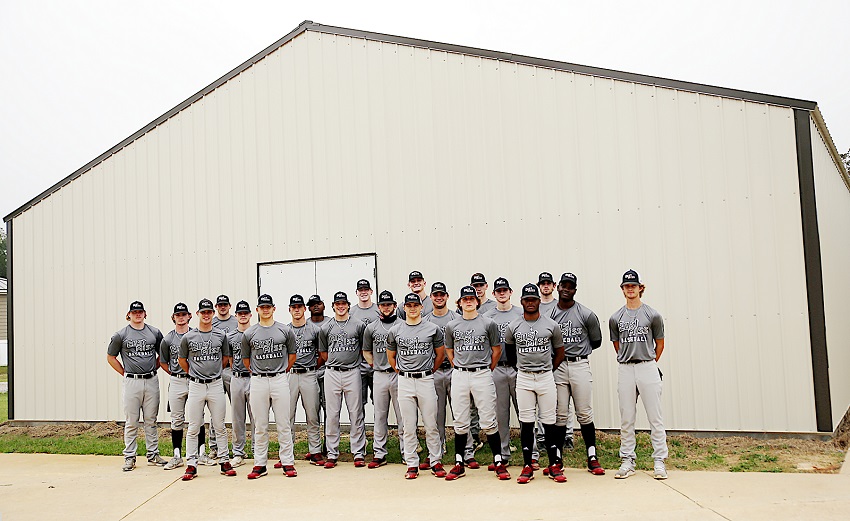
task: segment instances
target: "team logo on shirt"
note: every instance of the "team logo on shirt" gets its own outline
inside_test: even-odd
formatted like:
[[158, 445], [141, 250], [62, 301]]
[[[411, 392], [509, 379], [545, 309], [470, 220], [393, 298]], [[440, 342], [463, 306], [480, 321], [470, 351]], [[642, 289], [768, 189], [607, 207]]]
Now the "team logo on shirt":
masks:
[[581, 342], [584, 331], [584, 327], [573, 327], [572, 323], [571, 321], [567, 321], [559, 324], [562, 334], [564, 342], [571, 344], [576, 344]]
[[506, 322], [501, 324], [497, 324], [500, 336], [500, 342], [504, 343], [505, 341], [505, 336], [508, 325], [509, 327], [509, 322]]
[[214, 360], [218, 360], [222, 354], [219, 346], [213, 347], [211, 340], [202, 340], [198, 341], [188, 341], [189, 350], [192, 356], [192, 360], [196, 362]]
[[149, 344], [145, 339], [131, 340], [129, 339], [124, 341], [123, 345], [126, 350], [129, 351], [128, 355], [135, 357], [150, 357], [155, 356], [153, 352], [153, 344]]
[[240, 359], [241, 357], [241, 340], [239, 341], [233, 341], [229, 342], [233, 356], [234, 359]]
[[331, 352], [355, 351], [359, 349], [359, 339], [357, 338], [348, 337], [345, 332], [337, 333], [328, 335], [328, 351]]
[[618, 327], [620, 335], [620, 343], [637, 342], [647, 342], [650, 331], [650, 326], [640, 326], [637, 317], [633, 320], [629, 321], [622, 321], [618, 322]]
[[430, 339], [420, 341], [418, 336], [414, 337], [401, 337], [397, 338], [398, 349], [403, 349], [405, 355], [428, 355], [432, 353], [432, 344]]
[[296, 342], [295, 340], [296, 350], [299, 355], [311, 355], [315, 352], [314, 343], [314, 338], [307, 339], [303, 333], [295, 333]]
[[524, 353], [544, 352], [549, 350], [549, 338], [541, 337], [538, 331], [530, 327], [528, 332], [519, 332], [515, 333], [516, 346], [518, 351]]
[[252, 351], [252, 359], [259, 360], [279, 358], [284, 358], [284, 343], [275, 344], [272, 338], [267, 339], [251, 339]]
[[388, 334], [384, 333], [373, 333], [373, 351], [375, 352], [382, 353], [386, 352]]
[[467, 331], [454, 331], [454, 337], [456, 344], [454, 348], [455, 351], [483, 351], [485, 348], [486, 335], [475, 335], [475, 330], [469, 330]]

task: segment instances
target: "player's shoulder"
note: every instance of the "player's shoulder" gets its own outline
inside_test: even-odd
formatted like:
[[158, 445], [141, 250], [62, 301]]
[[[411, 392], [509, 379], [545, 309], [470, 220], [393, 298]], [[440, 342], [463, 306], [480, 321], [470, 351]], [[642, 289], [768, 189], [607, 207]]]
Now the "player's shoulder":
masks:
[[624, 305], [621, 307], [612, 314], [609, 320], [615, 322], [619, 321], [619, 320], [625, 312], [626, 310], [626, 306]]
[[580, 317], [586, 319], [596, 315], [594, 311], [587, 306], [577, 301], [576, 302], [577, 309], [576, 310]]
[[642, 306], [643, 312], [650, 318], [652, 318], [656, 317], [661, 318], [661, 313], [652, 307], [647, 304], [643, 303], [642, 302]]
[[[154, 326], [146, 323], [144, 324], [144, 328], [147, 332], [148, 331], [154, 335], [155, 336], [161, 336], [162, 334], [160, 330]], [[130, 327], [129, 324], [128, 327]]]
[[250, 338], [254, 336], [258, 330], [260, 326], [259, 323], [257, 323], [252, 325], [243, 333], [243, 337], [247, 337]]
[[539, 319], [538, 324], [550, 328], [550, 329], [559, 328], [559, 326], [557, 322], [551, 318], [542, 314]]

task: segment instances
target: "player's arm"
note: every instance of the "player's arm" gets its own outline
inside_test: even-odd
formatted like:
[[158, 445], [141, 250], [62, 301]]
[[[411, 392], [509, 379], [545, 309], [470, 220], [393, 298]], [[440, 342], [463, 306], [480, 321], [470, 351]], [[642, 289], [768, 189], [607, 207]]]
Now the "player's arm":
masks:
[[560, 365], [564, 360], [565, 356], [564, 354], [565, 350], [563, 345], [554, 350], [555, 355], [553, 361], [553, 371], [557, 370]]
[[395, 338], [392, 329], [387, 336], [387, 352], [388, 361], [393, 370], [398, 374], [398, 370], [396, 362], [396, 353], [397, 347]]
[[372, 349], [373, 351], [373, 337], [371, 331], [371, 329], [367, 326], [363, 334], [362, 351], [362, 355], [366, 362], [373, 368], [374, 363]]
[[187, 373], [189, 372], [189, 366], [187, 358], [179, 357], [178, 362], [181, 368]]
[[446, 326], [444, 334], [445, 347], [444, 351], [447, 358], [452, 366], [454, 366], [454, 341], [453, 328], [450, 324]]
[[510, 366], [515, 368], [517, 364], [517, 356], [516, 345], [513, 343], [506, 343], [505, 346], [507, 361]]
[[288, 365], [286, 370], [287, 372], [291, 370], [295, 363], [297, 356], [295, 353], [291, 353], [289, 354], [288, 355]]
[[660, 339], [655, 339], [655, 358], [656, 362], [659, 360], [664, 349], [664, 339], [662, 338]]
[[594, 350], [601, 346], [602, 342], [602, 336], [601, 329], [598, 318], [595, 313], [591, 312], [585, 323], [585, 327], [588, 332], [589, 343]]
[[619, 353], [620, 346], [619, 337], [619, 325], [614, 315], [609, 320], [609, 335], [614, 347], [615, 353]]
[[109, 365], [117, 372], [122, 376], [124, 376], [124, 369], [121, 363], [116, 356], [107, 354], [107, 360]]
[[250, 362], [251, 350], [252, 346], [250, 340], [247, 335], [243, 334], [242, 339], [242, 347], [240, 351], [242, 355], [242, 360], [245, 367], [247, 371], [251, 372]]
[[125, 372], [123, 366], [116, 356], [120, 353], [123, 341], [119, 333], [115, 333], [111, 338], [107, 351], [107, 361], [110, 366], [111, 367], [123, 377]]
[[655, 341], [655, 358], [657, 362], [659, 360], [664, 349], [664, 324], [661, 315], [656, 313], [652, 318], [651, 327], [653, 338]]
[[[164, 339], [160, 344], [159, 355], [159, 365], [167, 374], [171, 374], [169, 369], [167, 360], [170, 355], [170, 349]], [[165, 362], [162, 360], [166, 360]]]
[[491, 347], [491, 360], [490, 369], [491, 371], [496, 368], [502, 352], [501, 343], [501, 336], [497, 324], [491, 320], [488, 327], [488, 336]]
[[[160, 346], [164, 339], [164, 338], [160, 330], [156, 329], [156, 336], [154, 346]], [[156, 369], [160, 368], [162, 357], [161, 359], [159, 350], [155, 349], [157, 358], [156, 363]], [[167, 370], [166, 368], [166, 372], [168, 372]]]
[[441, 365], [445, 357], [446, 350], [444, 345], [440, 345], [439, 347], [435, 348], [435, 353], [436, 355], [433, 370], [435, 373]]
[[251, 362], [250, 358], [243, 358], [243, 364], [246, 368], [246, 370], [250, 372], [251, 370]]
[[613, 341], [612, 343], [616, 354], [620, 353], [619, 352], [620, 345], [619, 341]]
[[185, 334], [181, 341], [178, 353], [178, 363], [185, 373], [189, 373], [188, 357], [189, 349], [188, 342]]
[[373, 355], [371, 351], [365, 351], [365, 349], [362, 353], [364, 358], [369, 365], [372, 366], [374, 365]]
[[396, 352], [393, 350], [388, 349], [387, 352], [388, 361], [390, 365], [394, 371], [398, 372], [398, 370], [396, 364]]
[[501, 344], [491, 346], [492, 353], [491, 354], [491, 358], [490, 371], [494, 370], [497, 366], [502, 352]]
[[328, 354], [327, 335], [325, 331], [324, 327], [321, 327], [317, 336], [318, 340], [319, 348], [319, 365], [327, 363], [328, 359]]
[[563, 338], [560, 327], [555, 327], [553, 331], [552, 340], [552, 346], [554, 351], [553, 370], [557, 370], [560, 365], [564, 360], [565, 356], [565, 351]]

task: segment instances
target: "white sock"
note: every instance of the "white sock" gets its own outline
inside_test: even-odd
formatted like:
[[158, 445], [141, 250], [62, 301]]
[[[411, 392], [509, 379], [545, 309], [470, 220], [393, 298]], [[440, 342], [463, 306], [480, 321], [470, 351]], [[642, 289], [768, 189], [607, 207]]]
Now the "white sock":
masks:
[[206, 449], [204, 444], [201, 444], [199, 447], [199, 455], [205, 455], [206, 453]]
[[494, 456], [494, 463], [497, 465], [501, 463], [502, 461], [502, 456], [499, 454], [495, 455]]
[[180, 458], [181, 457], [180, 450], [179, 448], [174, 448], [174, 457]]
[[595, 457], [596, 455], [595, 446], [591, 446], [587, 448], [588, 457]]

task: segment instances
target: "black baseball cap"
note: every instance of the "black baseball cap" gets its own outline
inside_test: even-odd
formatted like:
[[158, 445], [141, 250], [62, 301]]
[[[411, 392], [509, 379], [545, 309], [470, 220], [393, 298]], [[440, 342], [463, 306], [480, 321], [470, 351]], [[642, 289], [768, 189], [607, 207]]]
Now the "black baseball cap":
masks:
[[189, 313], [188, 307], [185, 303], [179, 302], [181, 303], [177, 303], [174, 307], [173, 314], [188, 313]]
[[485, 277], [482, 273], [478, 272], [480, 273], [475, 273], [471, 276], [471, 280], [470, 284], [472, 285], [479, 284], [486, 284], [487, 282]]
[[411, 271], [409, 275], [409, 281], [412, 281], [418, 278], [424, 280], [424, 277], [420, 271]]
[[554, 280], [552, 274], [548, 272], [542, 272], [539, 274], [538, 281], [538, 285], [544, 282], [549, 282], [554, 283]]
[[447, 288], [445, 284], [442, 282], [436, 282], [432, 284], [431, 289], [431, 294], [438, 293], [443, 293], [448, 294]]
[[564, 284], [562, 283], [570, 282], [575, 286], [577, 286], [577, 276], [572, 273], [568, 272], [562, 274], [560, 279], [559, 284]]
[[274, 306], [274, 302], [272, 297], [268, 294], [263, 294], [259, 296], [257, 305], [258, 307], [265, 306]]
[[389, 291], [385, 290], [380, 293], [378, 299], [378, 304], [396, 304], [393, 294]]
[[323, 301], [319, 295], [314, 294], [310, 296], [307, 302], [307, 306], [311, 306], [318, 303], [323, 303]]
[[198, 307], [198, 311], [210, 310], [214, 310], [214, 306], [211, 300], [207, 299], [203, 299], [199, 302]]
[[357, 281], [356, 288], [357, 290], [366, 289], [371, 289], [371, 286], [369, 281], [365, 279], [361, 279]]
[[471, 286], [465, 286], [461, 288], [460, 293], [460, 299], [463, 299], [465, 297], [474, 297], [478, 298], [476, 290]]
[[630, 269], [623, 274], [621, 286], [628, 284], [637, 284], [637, 285], [641, 284], [638, 273], [634, 270]]
[[339, 291], [334, 294], [333, 303], [340, 302], [349, 302], [347, 295], [345, 292]]
[[304, 301], [303, 296], [302, 296], [298, 294], [295, 294], [291, 296], [289, 304], [290, 306], [299, 305], [305, 305]]
[[217, 296], [216, 302], [216, 306], [218, 305], [225, 304], [230, 305], [229, 297], [226, 295], [221, 295]]
[[408, 293], [405, 297], [404, 303], [405, 307], [408, 304], [414, 304], [421, 305], [421, 300], [419, 296], [415, 293]]
[[539, 290], [536, 284], [529, 283], [523, 286], [521, 299], [529, 298], [533, 298], [540, 299]]
[[130, 304], [128, 312], [138, 311], [145, 311], [145, 309], [143, 303], [139, 301], [134, 301]]
[[498, 277], [500, 278], [495, 279], [493, 288], [494, 290], [505, 289], [511, 290], [512, 289], [509, 284], [508, 280], [502, 277]]
[[251, 313], [251, 310], [248, 302], [243, 300], [240, 300], [236, 305], [235, 312], [237, 315], [241, 313]]

